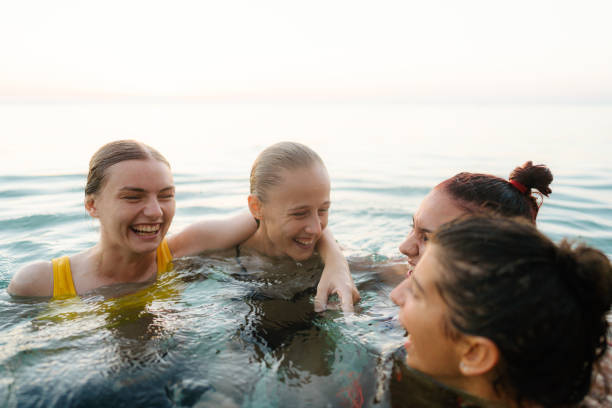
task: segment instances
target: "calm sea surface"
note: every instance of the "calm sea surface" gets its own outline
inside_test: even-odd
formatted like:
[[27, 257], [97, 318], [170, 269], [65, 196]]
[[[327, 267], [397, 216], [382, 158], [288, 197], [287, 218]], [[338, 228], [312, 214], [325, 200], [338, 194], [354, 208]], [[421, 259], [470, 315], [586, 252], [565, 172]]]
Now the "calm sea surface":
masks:
[[[272, 280], [239, 277], [233, 256], [215, 254], [179, 260], [176, 270], [151, 287], [118, 299], [105, 300], [101, 294], [70, 301], [12, 300], [5, 289], [15, 271], [30, 262], [78, 252], [93, 245], [98, 238], [97, 224], [83, 210], [83, 190], [89, 157], [101, 144], [124, 137], [145, 141], [164, 153], [172, 163], [177, 191], [177, 211], [170, 234], [197, 220], [224, 217], [246, 209], [249, 167], [262, 148], [282, 139], [306, 143], [322, 155], [332, 178], [332, 206], [329, 225], [351, 259], [381, 260], [399, 256], [397, 247], [409, 230], [411, 216], [431, 186], [460, 171], [486, 172], [506, 177], [514, 167], [528, 160], [549, 165], [555, 177], [550, 197], [544, 200], [537, 226], [555, 240], [567, 237], [588, 242], [612, 257], [612, 106], [423, 106], [392, 104], [226, 104], [34, 104], [0, 105], [0, 398], [0, 406], [231, 406], [254, 407], [283, 406], [389, 406], [410, 401], [392, 390], [393, 354], [404, 341], [395, 317], [397, 310], [387, 297], [391, 289], [367, 269], [354, 272], [363, 299], [354, 315], [346, 316], [337, 311], [313, 314], [310, 277], [315, 270], [306, 265], [283, 265], [304, 278], [272, 284]], [[409, 381], [427, 394], [432, 385], [418, 376]]]

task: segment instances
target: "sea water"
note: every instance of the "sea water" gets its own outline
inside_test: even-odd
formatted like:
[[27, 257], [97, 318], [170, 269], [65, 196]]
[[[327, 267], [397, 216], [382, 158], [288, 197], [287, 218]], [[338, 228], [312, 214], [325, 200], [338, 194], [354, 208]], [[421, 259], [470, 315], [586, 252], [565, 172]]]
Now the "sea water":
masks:
[[410, 230], [411, 216], [431, 187], [459, 171], [486, 172], [506, 177], [514, 167], [528, 160], [549, 165], [555, 177], [550, 198], [544, 198], [537, 226], [556, 241], [565, 237], [589, 243], [612, 255], [612, 106], [421, 106], [397, 104], [114, 104], [0, 104], [0, 131], [3, 143], [0, 154], [0, 406], [49, 407], [107, 406], [228, 406], [251, 407], [286, 406], [428, 406], [449, 391], [418, 375], [408, 380], [417, 399], [392, 392], [394, 356], [401, 348], [404, 333], [397, 321], [397, 309], [388, 298], [392, 288], [370, 268], [355, 268], [353, 275], [362, 297], [353, 315], [331, 309], [322, 313], [313, 313], [315, 265], [283, 265], [293, 271], [295, 279], [244, 279], [231, 253], [205, 254], [176, 261], [176, 268], [152, 286], [127, 288], [134, 294], [111, 299], [97, 292], [78, 300], [13, 299], [5, 292], [12, 275], [25, 264], [85, 250], [98, 240], [98, 224], [85, 213], [82, 203], [88, 159], [101, 144], [120, 138], [134, 138], [150, 144], [165, 154], [173, 165], [177, 210], [170, 234], [197, 220], [220, 218], [245, 210], [250, 166], [260, 150], [279, 140], [301, 141], [315, 149], [327, 164], [332, 182], [332, 203], [329, 226], [353, 263], [374, 263], [401, 257], [397, 247]]

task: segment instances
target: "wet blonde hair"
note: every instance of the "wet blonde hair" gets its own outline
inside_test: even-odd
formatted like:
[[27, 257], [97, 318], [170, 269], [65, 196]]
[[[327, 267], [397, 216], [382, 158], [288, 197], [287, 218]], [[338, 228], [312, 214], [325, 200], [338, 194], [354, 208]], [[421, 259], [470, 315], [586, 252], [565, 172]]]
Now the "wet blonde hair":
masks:
[[153, 159], [165, 163], [170, 169], [170, 164], [163, 155], [153, 148], [143, 143], [133, 140], [118, 140], [106, 144], [96, 151], [90, 160], [87, 181], [85, 188], [85, 196], [95, 194], [101, 190], [105, 180], [107, 169], [113, 165], [123, 161], [132, 160], [144, 160]]
[[325, 166], [318, 154], [308, 147], [302, 144], [294, 142], [280, 142], [267, 148], [259, 154], [254, 163], [251, 170], [250, 181], [250, 193], [256, 196], [260, 201], [265, 202], [267, 197], [266, 194], [270, 187], [278, 185], [283, 181], [281, 174], [283, 170], [293, 170], [311, 167], [315, 163], [319, 164], [325, 168]]

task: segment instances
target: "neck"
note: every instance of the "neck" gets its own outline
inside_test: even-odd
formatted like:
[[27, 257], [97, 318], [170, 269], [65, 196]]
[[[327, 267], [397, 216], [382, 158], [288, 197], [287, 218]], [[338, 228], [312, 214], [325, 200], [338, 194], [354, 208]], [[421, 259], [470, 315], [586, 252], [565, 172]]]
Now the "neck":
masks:
[[121, 248], [110, 247], [99, 244], [92, 248], [91, 255], [96, 265], [96, 273], [98, 277], [110, 283], [142, 282], [147, 280], [157, 273], [156, 251], [143, 254], [136, 254], [128, 252]]
[[493, 384], [492, 379], [487, 376], [475, 376], [473, 377], [465, 377], [461, 384], [448, 384], [464, 391], [469, 394], [490, 402], [494, 404], [493, 406], [506, 407], [518, 407], [517, 403], [504, 393], [501, 394], [496, 391], [492, 384]]
[[241, 245], [241, 247], [252, 249], [261, 254], [271, 257], [280, 257], [282, 254], [277, 251], [274, 244], [270, 241], [262, 223], [259, 227], [256, 231], [250, 238]]

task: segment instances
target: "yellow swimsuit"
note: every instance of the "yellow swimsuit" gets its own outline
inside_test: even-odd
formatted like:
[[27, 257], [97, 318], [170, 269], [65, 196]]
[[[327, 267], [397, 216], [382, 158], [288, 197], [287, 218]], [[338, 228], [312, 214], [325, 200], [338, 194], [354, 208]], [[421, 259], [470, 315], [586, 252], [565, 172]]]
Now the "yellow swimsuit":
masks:
[[[77, 296], [72, 277], [69, 258], [68, 256], [52, 259], [53, 269], [53, 298], [60, 297]], [[158, 274], [168, 271], [171, 267], [172, 255], [165, 238], [157, 249], [157, 267]]]

